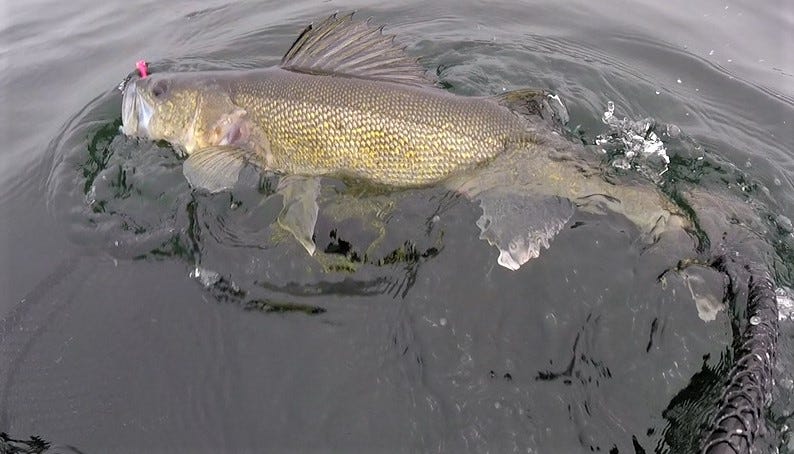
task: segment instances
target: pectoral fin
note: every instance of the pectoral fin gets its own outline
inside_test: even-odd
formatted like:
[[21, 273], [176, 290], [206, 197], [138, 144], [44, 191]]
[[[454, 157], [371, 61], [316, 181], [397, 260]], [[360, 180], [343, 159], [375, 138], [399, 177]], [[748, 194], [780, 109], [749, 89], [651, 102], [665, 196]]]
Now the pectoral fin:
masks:
[[320, 180], [315, 177], [306, 177], [294, 175], [282, 177], [278, 184], [277, 193], [283, 196], [283, 208], [277, 219], [280, 226], [291, 233], [304, 247], [310, 255], [314, 254], [316, 248], [313, 238], [315, 225], [317, 220], [319, 209], [317, 200], [320, 190]]
[[232, 188], [238, 180], [241, 170], [252, 161], [252, 151], [229, 146], [215, 146], [193, 151], [183, 165], [183, 173], [191, 186], [208, 190], [213, 193]]
[[481, 231], [480, 238], [499, 249], [500, 253], [497, 263], [509, 269], [515, 270], [532, 258], [538, 257], [542, 247], [547, 248], [555, 235], [560, 232], [573, 214], [575, 206], [566, 198], [519, 194], [501, 190], [497, 188], [479, 194], [474, 198], [479, 200], [483, 213], [476, 223]]

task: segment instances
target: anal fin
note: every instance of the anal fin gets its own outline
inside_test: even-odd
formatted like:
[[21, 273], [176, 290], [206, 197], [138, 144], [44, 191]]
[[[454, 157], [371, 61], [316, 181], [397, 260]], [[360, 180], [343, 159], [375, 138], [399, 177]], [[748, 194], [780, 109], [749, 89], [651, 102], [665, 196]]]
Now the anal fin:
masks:
[[568, 199], [554, 196], [543, 196], [517, 193], [494, 188], [479, 194], [474, 198], [480, 202], [483, 213], [476, 223], [481, 231], [480, 238], [499, 249], [498, 264], [512, 270], [517, 270], [530, 259], [538, 257], [542, 248], [548, 248], [551, 240], [558, 234], [573, 215], [574, 206]]

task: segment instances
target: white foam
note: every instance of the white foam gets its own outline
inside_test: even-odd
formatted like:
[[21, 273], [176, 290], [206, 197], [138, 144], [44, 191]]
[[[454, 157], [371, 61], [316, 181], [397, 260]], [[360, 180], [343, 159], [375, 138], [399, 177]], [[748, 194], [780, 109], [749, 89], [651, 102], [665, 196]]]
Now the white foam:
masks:
[[780, 287], [776, 289], [776, 296], [778, 307], [779, 320], [794, 320], [794, 292], [792, 289], [785, 287]]
[[[607, 101], [607, 110], [603, 113], [602, 120], [609, 128], [609, 133], [596, 137], [595, 144], [599, 146], [607, 146], [617, 154], [612, 163], [615, 168], [628, 169], [634, 164], [643, 167], [649, 167], [649, 158], [662, 160], [663, 167], [659, 174], [663, 173], [667, 170], [670, 159], [665, 146], [658, 134], [654, 131], [656, 123], [653, 119], [631, 120], [627, 118], [619, 119], [615, 116], [615, 104], [611, 101]], [[680, 134], [680, 129], [673, 125], [667, 125], [666, 131], [672, 138]]]
[[197, 266], [190, 274], [190, 277], [197, 279], [206, 289], [211, 287], [220, 281], [221, 277], [219, 273], [208, 269]]

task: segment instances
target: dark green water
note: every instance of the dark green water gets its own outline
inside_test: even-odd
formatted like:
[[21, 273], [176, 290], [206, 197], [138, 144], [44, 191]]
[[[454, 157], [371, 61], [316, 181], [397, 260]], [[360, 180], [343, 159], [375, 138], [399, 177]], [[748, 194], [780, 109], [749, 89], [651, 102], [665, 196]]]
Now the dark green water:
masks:
[[[794, 216], [794, 35], [794, 10], [787, 2], [606, 2], [403, 2], [374, 6], [364, 2], [127, 2], [78, 0], [70, 2], [42, 1], [0, 5], [0, 109], [3, 144], [0, 153], [0, 431], [19, 439], [36, 434], [56, 445], [86, 452], [690, 452], [730, 364], [731, 312], [721, 311], [711, 323], [702, 321], [684, 280], [672, 277], [664, 286], [656, 278], [681, 258], [695, 254], [693, 239], [648, 247], [626, 218], [579, 213], [542, 255], [514, 273], [496, 265], [496, 250], [477, 238], [478, 207], [436, 188], [392, 194], [356, 194], [329, 180], [316, 233], [318, 247], [326, 251], [318, 262], [270, 226], [280, 206], [263, 198], [273, 183], [251, 176], [249, 187], [214, 196], [192, 192], [182, 176], [180, 160], [165, 146], [127, 139], [120, 135], [120, 96], [115, 87], [141, 57], [162, 71], [275, 65], [305, 24], [333, 12], [355, 9], [384, 23], [455, 93], [484, 95], [526, 86], [547, 87], [559, 93], [588, 141], [608, 129], [600, 120], [608, 101], [615, 102], [617, 116], [678, 125], [687, 140], [670, 140], [666, 147], [675, 164], [668, 181], [688, 179], [704, 191], [725, 190], [754, 203], [769, 242], [777, 249], [777, 285], [792, 287], [794, 239], [783, 218]], [[793, 327], [785, 318], [781, 333], [776, 388], [769, 417], [773, 430], [763, 449], [791, 450]], [[721, 164], [717, 170], [696, 166], [699, 156]]]

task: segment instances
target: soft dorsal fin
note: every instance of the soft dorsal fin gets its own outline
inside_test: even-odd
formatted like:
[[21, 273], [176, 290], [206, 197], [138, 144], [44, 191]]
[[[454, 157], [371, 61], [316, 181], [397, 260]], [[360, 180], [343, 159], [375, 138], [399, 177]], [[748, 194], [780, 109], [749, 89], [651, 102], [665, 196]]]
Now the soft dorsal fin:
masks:
[[352, 20], [353, 13], [341, 16], [333, 15], [316, 25], [310, 25], [302, 32], [282, 59], [281, 67], [288, 70], [316, 74], [341, 75], [416, 85], [433, 85], [435, 80], [427, 75], [425, 70], [418, 62], [418, 58], [408, 56], [405, 52], [405, 47], [394, 43], [394, 35], [384, 35], [381, 27], [372, 25], [369, 20], [363, 22]]

